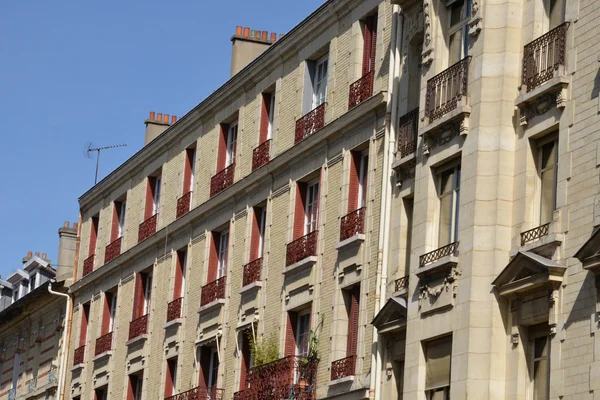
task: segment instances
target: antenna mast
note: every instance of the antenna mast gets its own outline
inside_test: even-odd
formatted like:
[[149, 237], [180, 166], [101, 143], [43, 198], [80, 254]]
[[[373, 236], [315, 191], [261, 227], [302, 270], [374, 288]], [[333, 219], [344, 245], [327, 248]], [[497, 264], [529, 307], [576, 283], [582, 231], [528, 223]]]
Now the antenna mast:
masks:
[[113, 148], [123, 147], [127, 146], [127, 144], [123, 144], [107, 146], [95, 148], [90, 147], [93, 146], [90, 144], [87, 150], [88, 155], [92, 152], [97, 152], [96, 168], [94, 185], [97, 183], [98, 171], [100, 155], [100, 151]]

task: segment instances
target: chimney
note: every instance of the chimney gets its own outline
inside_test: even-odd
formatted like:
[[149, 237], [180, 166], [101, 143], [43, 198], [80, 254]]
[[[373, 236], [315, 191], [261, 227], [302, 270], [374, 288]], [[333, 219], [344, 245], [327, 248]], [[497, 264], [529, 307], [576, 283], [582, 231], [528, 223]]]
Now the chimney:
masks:
[[58, 229], [59, 240], [58, 255], [56, 267], [57, 268], [56, 279], [58, 282], [65, 281], [72, 281], [73, 271], [76, 251], [77, 231], [78, 224], [74, 222], [71, 227], [69, 222], [65, 221], [64, 226]]
[[144, 122], [146, 126], [145, 139], [144, 145], [146, 145], [152, 141], [171, 125], [177, 121], [177, 117], [172, 115], [169, 121], [169, 114], [156, 113], [153, 111], [149, 113], [149, 118]]
[[232, 52], [230, 74], [231, 78], [245, 67], [261, 54], [277, 40], [277, 34], [266, 31], [251, 30], [247, 27], [237, 26], [235, 35], [231, 37], [232, 45]]
[[27, 256], [22, 259], [22, 264], [26, 264], [33, 256], [33, 252], [32, 251], [28, 251], [28, 252]]

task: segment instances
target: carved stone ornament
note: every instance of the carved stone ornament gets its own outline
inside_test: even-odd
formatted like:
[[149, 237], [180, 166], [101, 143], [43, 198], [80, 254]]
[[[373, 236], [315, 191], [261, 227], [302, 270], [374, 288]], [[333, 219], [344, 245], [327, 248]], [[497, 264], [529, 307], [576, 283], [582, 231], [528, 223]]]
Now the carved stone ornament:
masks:
[[468, 131], [468, 121], [465, 117], [459, 124], [453, 123], [448, 123], [443, 131], [432, 134], [428, 134], [424, 136], [423, 145], [423, 154], [428, 155], [432, 149], [445, 144], [449, 142], [457, 136], [466, 134]]
[[415, 174], [416, 164], [416, 159], [413, 159], [403, 164], [397, 168], [397, 183], [401, 186], [403, 181], [408, 180], [414, 178]]
[[457, 287], [456, 282], [458, 278], [462, 273], [460, 269], [455, 266], [450, 271], [444, 279], [442, 283], [435, 288], [430, 287], [426, 281], [420, 287], [420, 291], [418, 301], [419, 309], [421, 306], [423, 301], [429, 298], [436, 298], [440, 296], [444, 291], [448, 292], [452, 289], [453, 297], [456, 297], [457, 293]]
[[559, 92], [548, 93], [539, 97], [535, 103], [528, 104], [520, 108], [520, 126], [526, 126], [531, 119], [544, 114], [555, 107], [560, 108], [564, 108], [566, 104], [566, 97], [563, 89], [558, 91]]
[[483, 18], [479, 12], [480, 8], [480, 0], [473, 0], [472, 3], [471, 13], [471, 17], [469, 21], [469, 36], [475, 37], [479, 34], [482, 29], [482, 22]]
[[422, 65], [425, 66], [430, 64], [433, 60], [432, 34], [431, 33], [431, 7], [430, 0], [424, 0], [423, 7], [423, 15], [424, 37], [424, 49], [422, 53]]

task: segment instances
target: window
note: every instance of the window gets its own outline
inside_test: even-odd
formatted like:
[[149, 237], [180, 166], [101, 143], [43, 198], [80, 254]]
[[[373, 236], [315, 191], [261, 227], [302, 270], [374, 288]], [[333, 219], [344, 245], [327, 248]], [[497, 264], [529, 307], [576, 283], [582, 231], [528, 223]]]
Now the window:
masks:
[[363, 22], [363, 57], [362, 72], [363, 76], [374, 70], [375, 64], [376, 49], [377, 27], [377, 14], [365, 18]]
[[152, 284], [152, 275], [148, 273], [145, 277], [144, 292], [144, 314], [142, 315], [146, 315], [150, 313], [151, 302]]
[[144, 215], [144, 220], [146, 220], [157, 214], [159, 209], [160, 203], [161, 177], [160, 173], [153, 176], [149, 176], [147, 179], [146, 192], [146, 197]]
[[366, 198], [368, 182], [367, 183], [368, 175], [368, 150], [363, 151], [352, 151], [350, 154], [350, 171], [348, 195], [348, 212], [351, 212], [366, 206]]
[[88, 325], [90, 309], [90, 303], [86, 303], [82, 305], [82, 310], [80, 330], [79, 347], [84, 346], [86, 345], [88, 330]]
[[227, 271], [227, 266], [228, 244], [228, 231], [223, 231], [225, 232], [221, 232], [219, 242], [218, 260], [217, 279], [225, 276]]
[[88, 253], [88, 257], [89, 257], [95, 254], [97, 239], [98, 228], [99, 222], [99, 216], [95, 216], [91, 218], [90, 225], [90, 237]]
[[319, 182], [317, 181], [309, 184], [306, 191], [305, 212], [305, 224], [304, 233], [305, 235], [313, 232], [317, 230], [318, 226], [319, 188]]
[[216, 387], [218, 378], [219, 360], [218, 353], [216, 347], [212, 348], [211, 349], [210, 362], [209, 369], [209, 373], [207, 385], [208, 388]]
[[452, 65], [459, 61], [468, 55], [468, 28], [468, 22], [471, 12], [471, 0], [451, 0], [446, 2], [447, 11], [449, 15], [448, 44], [449, 54], [449, 65]]
[[309, 340], [310, 332], [310, 309], [298, 314], [297, 320], [296, 341], [296, 355], [304, 356], [308, 355]]
[[175, 274], [175, 281], [174, 285], [173, 300], [184, 297], [185, 289], [185, 280], [187, 264], [187, 252], [186, 248], [181, 250], [177, 251], [176, 267]]
[[154, 191], [153, 202], [152, 215], [156, 215], [158, 213], [158, 209], [160, 204], [160, 196], [161, 180], [161, 176], [159, 176], [154, 179]]
[[539, 195], [540, 199], [539, 212], [540, 218], [539, 223], [542, 225], [551, 222], [553, 218], [553, 213], [556, 208], [557, 165], [558, 163], [558, 138], [554, 134], [551, 138], [538, 142], [538, 171], [540, 186]]
[[274, 93], [270, 95], [269, 107], [268, 112], [268, 125], [267, 140], [272, 139], [272, 135], [274, 119], [275, 109], [275, 95]]
[[534, 400], [544, 400], [548, 399], [550, 378], [549, 380], [550, 365], [548, 358], [549, 348], [550, 344], [549, 343], [547, 334], [543, 335], [537, 335], [533, 334], [529, 341], [529, 349], [530, 357], [529, 361], [530, 365], [530, 374], [532, 398]]
[[438, 176], [438, 191], [440, 206], [439, 222], [438, 247], [442, 247], [458, 240], [459, 202], [460, 204], [460, 186], [461, 166], [459, 164], [442, 171]]
[[129, 380], [127, 400], [142, 400], [143, 380], [143, 376], [133, 374], [129, 376]]
[[126, 201], [115, 201], [113, 209], [113, 222], [111, 236], [111, 242], [117, 239], [122, 237], [124, 233], [125, 218], [126, 212]]
[[548, 18], [548, 31], [549, 31], [557, 27], [563, 23], [565, 19], [565, 0], [544, 0], [547, 12]]
[[264, 246], [265, 227], [266, 221], [266, 208], [262, 208], [260, 211], [259, 234], [258, 254], [257, 258], [261, 258], [263, 256]]
[[196, 148], [194, 147], [192, 148], [187, 148], [185, 151], [184, 177], [183, 188], [183, 193], [184, 195], [188, 193], [193, 191], [194, 177], [195, 164], [196, 152]]
[[166, 398], [177, 394], [176, 388], [177, 376], [177, 358], [172, 358], [167, 360], [166, 377], [165, 386], [165, 390], [164, 394]]
[[266, 92], [262, 93], [260, 130], [259, 131], [259, 145], [266, 141], [272, 139], [273, 126], [275, 110], [275, 96], [274, 92]]
[[116, 294], [112, 294], [110, 297], [109, 321], [109, 325], [108, 332], [112, 332], [114, 331], [116, 312], [117, 298]]
[[201, 346], [199, 349], [199, 386], [209, 388], [217, 387], [218, 381], [219, 357], [218, 348], [215, 346]]
[[95, 389], [94, 393], [95, 395], [95, 396], [94, 400], [108, 400], [107, 392], [108, 392], [107, 388], [106, 387], [102, 387], [102, 388]]
[[114, 327], [115, 322], [116, 310], [117, 298], [116, 293], [110, 292], [106, 292], [104, 300], [104, 306], [102, 318], [101, 335], [104, 335], [114, 331]]
[[29, 292], [30, 292], [34, 290], [36, 286], [36, 280], [37, 276], [34, 272], [34, 274], [30, 275], [29, 282]]
[[451, 356], [452, 343], [451, 338], [444, 338], [425, 343], [426, 373], [426, 396], [427, 400], [450, 400], [450, 378]]
[[348, 325], [347, 348], [346, 355], [349, 356], [357, 355], [357, 345], [359, 321], [360, 288], [360, 286], [356, 285], [350, 289], [344, 290], [343, 294], [347, 315]]
[[15, 352], [14, 355], [13, 369], [11, 385], [11, 389], [17, 390], [18, 386], [18, 381], [20, 373], [21, 365], [21, 354], [23, 354], [19, 352]]
[[237, 142], [238, 129], [238, 125], [237, 121], [229, 125], [227, 137], [226, 158], [226, 167], [227, 167], [235, 163], [236, 150]]
[[240, 363], [240, 390], [245, 390], [248, 386], [247, 381], [247, 377], [249, 372], [253, 365], [253, 362], [251, 349], [252, 329], [246, 329], [240, 332], [240, 348], [241, 354]]
[[315, 63], [315, 74], [313, 84], [313, 100], [312, 107], [313, 109], [317, 107], [326, 102], [327, 94], [328, 63], [328, 56], [324, 56]]

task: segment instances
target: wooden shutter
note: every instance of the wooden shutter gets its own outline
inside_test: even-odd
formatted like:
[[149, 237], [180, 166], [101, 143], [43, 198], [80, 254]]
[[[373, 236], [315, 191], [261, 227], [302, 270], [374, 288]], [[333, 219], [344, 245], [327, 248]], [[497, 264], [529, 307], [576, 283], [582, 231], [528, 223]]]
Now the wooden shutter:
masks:
[[113, 295], [110, 293], [105, 293], [104, 297], [104, 301], [102, 317], [101, 335], [105, 335], [105, 334], [109, 333], [110, 324], [111, 310], [112, 301]]
[[360, 290], [360, 286], [356, 285], [358, 286], [353, 287], [350, 294], [350, 311], [348, 321], [347, 355], [347, 356], [356, 355], [357, 349], [358, 328], [359, 324], [359, 310]]
[[376, 29], [377, 15], [366, 17], [364, 24], [363, 45], [363, 76], [370, 72], [374, 70], [375, 66], [376, 44], [377, 34]]
[[137, 385], [137, 381], [139, 378], [135, 375], [129, 375], [128, 384], [127, 396], [127, 400], [135, 400], [135, 392]]
[[140, 273], [136, 273], [135, 280], [134, 298], [133, 309], [133, 319], [143, 316], [144, 312], [144, 284], [145, 278], [144, 274]]
[[272, 94], [270, 93], [263, 93], [262, 96], [261, 112], [260, 121], [260, 125], [259, 144], [260, 144], [267, 140], [268, 134], [269, 122], [269, 118], [271, 102]]
[[358, 208], [358, 203], [360, 171], [360, 164], [361, 156], [360, 152], [352, 151], [350, 155], [350, 174], [349, 178], [348, 201], [348, 213], [352, 212]]
[[151, 218], [153, 213], [154, 197], [154, 193], [156, 182], [156, 177], [147, 177], [146, 198], [145, 203], [144, 220]]
[[191, 148], [187, 148], [185, 152], [185, 158], [186, 156], [184, 167], [184, 173], [183, 188], [182, 193], [183, 195], [187, 194], [190, 190], [191, 184], [192, 170], [194, 161], [195, 153], [195, 149]]
[[87, 333], [89, 318], [90, 305], [91, 304], [87, 303], [82, 306], [82, 316], [81, 321], [80, 334], [79, 347], [86, 345], [87, 337]]
[[250, 344], [249, 335], [251, 335], [251, 330], [247, 329], [241, 333], [242, 337], [242, 344], [241, 349], [242, 355], [241, 360], [240, 383], [240, 390], [243, 390], [247, 388], [247, 384], [246, 380], [250, 365], [251, 357], [251, 351]]
[[177, 251], [177, 256], [175, 270], [173, 300], [175, 300], [182, 297], [183, 270], [185, 266], [186, 251], [184, 250]]
[[257, 259], [259, 254], [260, 238], [260, 225], [262, 213], [262, 208], [258, 207], [253, 207], [253, 216], [251, 222], [252, 226], [251, 233], [250, 260], [251, 261]]
[[88, 253], [88, 257], [94, 255], [95, 253], [97, 241], [97, 237], [98, 229], [99, 217], [95, 216], [91, 218], [90, 237]]
[[307, 184], [303, 182], [297, 182], [296, 198], [296, 202], [294, 214], [293, 240], [298, 239], [304, 235], [305, 213], [305, 208], [306, 194]]
[[285, 354], [285, 357], [295, 355], [296, 349], [296, 340], [295, 335], [297, 328], [297, 321], [298, 317], [297, 312], [289, 311], [287, 317], [288, 317], [286, 329]]
[[111, 243], [119, 237], [119, 222], [120, 218], [121, 206], [122, 203], [120, 201], [117, 201], [113, 202], [113, 214], [112, 218], [111, 235], [111, 240], [110, 238]]
[[227, 138], [228, 134], [229, 126], [228, 124], [220, 124], [220, 130], [218, 147], [217, 164], [217, 172], [221, 171], [225, 168], [227, 148]]
[[203, 388], [207, 387], [209, 375], [211, 351], [209, 347], [205, 346], [201, 346], [200, 349], [199, 375], [199, 379], [198, 386]]
[[220, 238], [221, 234], [218, 232], [212, 232], [211, 237], [211, 242], [210, 242], [208, 266], [207, 283], [213, 282], [217, 278], [218, 260], [218, 254], [219, 250]]

